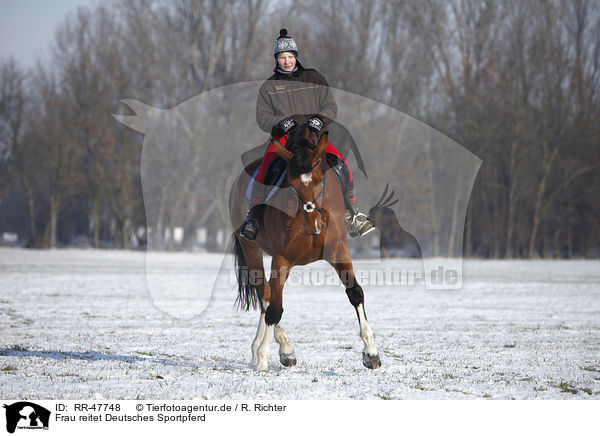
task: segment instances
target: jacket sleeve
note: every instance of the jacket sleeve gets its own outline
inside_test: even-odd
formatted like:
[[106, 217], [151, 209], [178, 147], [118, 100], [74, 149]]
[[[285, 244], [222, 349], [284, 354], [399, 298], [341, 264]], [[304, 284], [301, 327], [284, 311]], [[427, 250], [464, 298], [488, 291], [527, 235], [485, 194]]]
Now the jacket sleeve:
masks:
[[333, 121], [334, 121], [337, 116], [337, 110], [338, 108], [333, 95], [325, 78], [321, 75], [322, 82], [319, 88], [319, 101], [320, 107], [318, 115], [322, 120], [325, 127]]
[[267, 133], [271, 133], [273, 127], [284, 118], [283, 117], [276, 115], [271, 98], [268, 93], [266, 83], [260, 87], [257, 101], [256, 116], [257, 122], [260, 128]]

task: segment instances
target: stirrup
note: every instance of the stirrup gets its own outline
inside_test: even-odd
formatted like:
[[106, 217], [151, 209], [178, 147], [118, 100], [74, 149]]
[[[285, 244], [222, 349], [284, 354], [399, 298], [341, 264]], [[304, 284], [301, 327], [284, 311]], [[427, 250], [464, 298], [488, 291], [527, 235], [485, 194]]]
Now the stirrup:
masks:
[[357, 236], [361, 238], [363, 237], [375, 229], [375, 227], [370, 220], [368, 216], [360, 212], [353, 215], [350, 211], [346, 210], [345, 215], [349, 235], [353, 238]]

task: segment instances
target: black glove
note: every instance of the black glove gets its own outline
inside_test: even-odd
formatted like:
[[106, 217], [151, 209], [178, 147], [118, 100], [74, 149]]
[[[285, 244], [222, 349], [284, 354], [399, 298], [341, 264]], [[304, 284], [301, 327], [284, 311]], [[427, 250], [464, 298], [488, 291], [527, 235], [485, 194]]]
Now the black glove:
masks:
[[309, 119], [308, 124], [309, 129], [310, 129], [315, 132], [319, 133], [324, 126], [323, 121], [318, 117], [316, 116]]
[[280, 125], [281, 130], [286, 134], [290, 133], [297, 125], [295, 121], [291, 118], [290, 118], [283, 120], [279, 123]]

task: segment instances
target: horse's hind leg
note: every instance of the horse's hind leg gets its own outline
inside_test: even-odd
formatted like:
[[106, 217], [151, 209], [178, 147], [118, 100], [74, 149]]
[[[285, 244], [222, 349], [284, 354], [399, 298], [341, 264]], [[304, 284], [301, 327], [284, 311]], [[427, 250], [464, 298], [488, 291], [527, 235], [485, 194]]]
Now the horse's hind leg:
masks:
[[259, 360], [258, 354], [258, 350], [265, 337], [266, 329], [265, 314], [267, 303], [264, 301], [269, 299], [270, 290], [269, 286], [266, 282], [263, 261], [263, 253], [254, 242], [239, 239], [240, 243], [242, 247], [248, 268], [247, 274], [253, 279], [256, 284], [256, 291], [259, 303], [260, 310], [261, 311], [256, 334], [251, 346], [252, 358], [250, 365], [257, 365]]
[[[252, 365], [256, 365], [257, 370], [266, 370], [267, 368], [266, 364], [268, 356], [268, 351], [265, 353], [270, 344], [270, 340], [265, 340], [274, 329], [274, 337], [279, 346], [279, 355], [281, 364], [287, 367], [291, 367], [295, 366], [297, 362], [294, 350], [287, 339], [284, 329], [278, 324], [274, 326], [267, 326], [265, 319], [265, 312], [262, 312], [256, 337], [252, 345], [253, 357]], [[259, 348], [264, 343], [262, 350], [263, 357], [259, 358], [260, 353]], [[261, 361], [261, 365], [259, 365], [259, 361]]]
[[[257, 351], [258, 359], [256, 369], [260, 371], [265, 371], [269, 368], [267, 364], [271, 337], [275, 331], [275, 326], [280, 322], [283, 310], [282, 303], [282, 294], [284, 284], [288, 276], [290, 267], [285, 259], [281, 256], [274, 256], [272, 260], [271, 275], [269, 283], [265, 288], [266, 289], [264, 297], [262, 301], [265, 312], [265, 319], [266, 328], [263, 340], [260, 344]], [[280, 331], [276, 338], [283, 339]]]
[[296, 357], [294, 351], [292, 347], [288, 342], [287, 337], [283, 328], [278, 324], [275, 327], [275, 331], [274, 336], [276, 341], [279, 345], [279, 352], [280, 360], [281, 364], [287, 367], [295, 366], [297, 362]]
[[335, 259], [329, 262], [334, 267], [346, 289], [347, 296], [354, 307], [357, 315], [360, 328], [360, 336], [364, 344], [363, 354], [362, 352], [364, 366], [373, 369], [379, 368], [381, 365], [380, 357], [373, 341], [373, 335], [367, 321], [366, 313], [364, 307], [364, 293], [361, 287], [356, 280], [347, 246], [340, 247]]
[[[258, 363], [258, 349], [264, 338], [266, 330], [265, 315], [265, 311], [261, 308], [261, 312], [260, 316], [257, 330], [256, 335], [251, 346], [252, 356], [251, 365], [255, 367]], [[262, 301], [261, 304], [262, 307]]]

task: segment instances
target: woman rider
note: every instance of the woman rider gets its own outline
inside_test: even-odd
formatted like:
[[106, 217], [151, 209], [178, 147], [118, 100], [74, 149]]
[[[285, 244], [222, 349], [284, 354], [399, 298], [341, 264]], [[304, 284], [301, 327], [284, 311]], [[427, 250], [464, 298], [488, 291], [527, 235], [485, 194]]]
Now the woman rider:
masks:
[[[314, 69], [305, 69], [297, 58], [298, 54], [297, 46], [292, 37], [287, 36], [287, 29], [280, 29], [280, 35], [274, 43], [274, 55], [276, 62], [274, 73], [260, 88], [257, 104], [257, 122], [262, 130], [269, 133], [284, 146], [288, 138], [296, 127], [308, 123], [308, 127], [319, 134], [334, 120], [337, 114], [337, 105], [324, 77]], [[259, 205], [264, 202], [265, 191], [261, 189], [269, 166], [277, 156], [271, 142], [266, 151], [255, 178], [251, 196], [251, 205], [240, 231], [241, 236], [249, 240], [255, 240], [259, 227]], [[375, 229], [367, 216], [356, 211], [352, 175], [349, 167], [342, 154], [329, 142], [325, 152], [336, 156], [345, 166], [348, 182], [346, 192], [346, 210], [345, 215], [348, 229], [351, 236], [363, 236]]]

